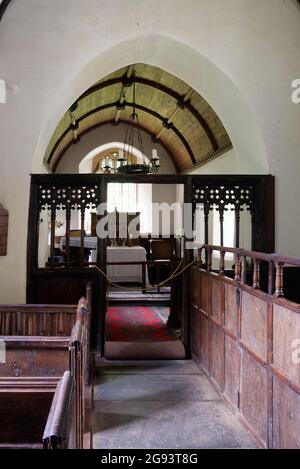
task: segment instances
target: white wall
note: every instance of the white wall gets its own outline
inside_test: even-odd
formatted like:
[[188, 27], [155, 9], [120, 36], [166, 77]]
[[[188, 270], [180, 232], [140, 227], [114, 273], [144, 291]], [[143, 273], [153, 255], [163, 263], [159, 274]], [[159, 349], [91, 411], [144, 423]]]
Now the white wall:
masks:
[[[94, 129], [80, 139], [77, 143], [70, 146], [65, 153], [57, 167], [56, 172], [59, 173], [79, 173], [79, 164], [84, 157], [93, 150], [101, 145], [112, 142], [120, 142], [124, 141], [125, 134], [127, 126], [123, 124], [119, 124], [118, 126], [108, 125]], [[157, 148], [160, 159], [160, 164], [159, 173], [166, 174], [171, 174], [176, 172], [174, 165], [169, 155], [159, 143], [154, 144], [149, 135], [143, 131], [141, 132], [146, 156], [151, 157], [153, 148]]]
[[0, 77], [11, 83], [19, 83], [19, 91], [15, 94], [8, 92], [8, 103], [0, 105], [0, 201], [10, 214], [8, 256], [0, 258], [0, 302], [16, 302], [25, 300], [26, 247], [29, 182], [29, 173], [44, 171], [42, 160], [50, 137], [64, 112], [81, 93], [98, 80], [119, 68], [132, 63], [143, 62], [160, 67], [184, 80], [205, 98], [215, 110], [224, 124], [232, 140], [240, 172], [273, 173], [276, 177], [276, 249], [284, 254], [300, 255], [299, 241], [300, 237], [300, 204], [295, 204], [299, 196], [300, 159], [299, 155], [300, 133], [300, 105], [291, 104], [291, 80], [300, 77], [300, 11], [291, 0], [192, 0], [185, 2], [181, 0], [115, 0], [111, 2], [104, 0], [59, 0], [12, 1], [0, 25]]
[[[192, 174], [240, 174], [244, 171], [240, 167], [240, 162], [235, 153], [234, 149], [233, 149], [211, 161], [205, 165], [198, 167], [188, 173]], [[251, 169], [255, 174], [255, 166]], [[251, 174], [251, 171], [249, 170], [248, 174]]]

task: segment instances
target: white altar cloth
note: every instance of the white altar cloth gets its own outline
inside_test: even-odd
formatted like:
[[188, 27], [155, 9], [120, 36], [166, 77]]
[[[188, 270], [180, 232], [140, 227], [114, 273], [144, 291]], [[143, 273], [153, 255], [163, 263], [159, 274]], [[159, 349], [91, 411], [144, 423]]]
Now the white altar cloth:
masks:
[[[131, 247], [107, 247], [107, 262], [127, 262], [125, 261], [134, 262], [144, 262], [147, 260], [146, 251], [142, 246], [135, 246]], [[142, 283], [142, 265], [116, 265], [112, 266], [107, 266], [107, 274], [110, 279], [114, 282], [137, 282]], [[148, 269], [146, 265], [145, 277], [146, 285], [149, 285], [148, 274]]]
[[[109, 246], [107, 249], [107, 262], [143, 262], [147, 260], [147, 256], [145, 248], [141, 246], [134, 246], [130, 247], [126, 246], [123, 247], [119, 246], [115, 247]], [[142, 284], [142, 265], [115, 265], [113, 266], [107, 266], [107, 276], [114, 282], [138, 282]], [[90, 262], [96, 262], [97, 254], [97, 237], [84, 237], [84, 247], [92, 250], [90, 258]], [[70, 237], [70, 247], [81, 247], [81, 241], [80, 237]], [[63, 250], [65, 246], [65, 238], [60, 239], [59, 247]], [[148, 274], [148, 269], [146, 265], [146, 285], [149, 285]]]

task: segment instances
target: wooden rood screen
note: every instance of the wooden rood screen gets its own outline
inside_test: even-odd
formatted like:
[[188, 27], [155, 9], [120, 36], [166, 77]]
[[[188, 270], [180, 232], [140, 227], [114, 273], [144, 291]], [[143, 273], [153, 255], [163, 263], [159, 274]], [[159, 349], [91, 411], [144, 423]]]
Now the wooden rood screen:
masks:
[[[206, 244], [211, 243], [209, 225], [218, 211], [220, 222], [220, 242], [224, 243], [224, 218], [234, 210], [235, 247], [239, 245], [240, 233], [240, 216], [245, 212], [250, 220], [249, 229], [252, 233], [252, 249], [267, 252], [273, 252], [274, 230], [274, 180], [273, 176], [237, 175], [214, 176], [198, 175], [151, 175], [49, 174], [48, 175], [31, 175], [31, 188], [28, 224], [27, 275], [27, 303], [41, 304], [50, 303], [54, 300], [59, 303], [71, 304], [77, 301], [78, 296], [83, 295], [82, 286], [91, 281], [93, 290], [92, 345], [103, 351], [104, 345], [104, 318], [106, 306], [106, 279], [101, 276], [95, 266], [105, 271], [107, 264], [106, 251], [107, 239], [90, 239], [88, 228], [88, 222], [98, 205], [107, 201], [107, 184], [113, 182], [126, 182], [146, 184], [184, 184], [184, 202], [204, 216], [202, 230]], [[177, 310], [185, 330], [189, 291], [181, 285], [171, 291], [183, 293], [180, 298], [173, 294], [171, 310]], [[96, 262], [89, 262], [89, 251], [92, 243], [94, 253], [96, 244]], [[185, 249], [185, 264], [190, 263], [191, 250]], [[149, 263], [154, 264], [152, 260], [143, 263], [143, 270]], [[184, 342], [188, 341], [187, 335], [184, 331]], [[187, 233], [183, 243], [189, 241]]]
[[[299, 259], [233, 249], [206, 246], [200, 250], [199, 267], [193, 269], [191, 276], [192, 285], [191, 314], [192, 353], [219, 390], [265, 447], [274, 448], [300, 448], [300, 306], [284, 298], [283, 271], [284, 265], [300, 265]], [[226, 252], [234, 256], [235, 268], [234, 279], [224, 276], [224, 257]], [[269, 264], [268, 292], [260, 291], [260, 266], [263, 262]], [[214, 252], [220, 257], [220, 268], [218, 272], [211, 272], [211, 259]], [[250, 258], [253, 274], [251, 285], [246, 284], [246, 272]], [[204, 248], [206, 252], [207, 263], [204, 267], [200, 260]]]

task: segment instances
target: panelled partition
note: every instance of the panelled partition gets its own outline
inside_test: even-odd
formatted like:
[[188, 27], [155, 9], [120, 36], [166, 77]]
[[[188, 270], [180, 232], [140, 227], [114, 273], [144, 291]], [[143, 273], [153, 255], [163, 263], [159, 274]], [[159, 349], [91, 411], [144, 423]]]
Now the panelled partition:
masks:
[[[292, 302], [284, 297], [283, 271], [285, 266], [300, 266], [300, 259], [265, 254], [238, 249], [222, 248], [214, 246], [205, 246], [199, 250], [198, 265], [191, 271], [191, 314], [192, 354], [223, 396], [264, 446], [270, 448], [300, 448], [300, 305]], [[234, 257], [235, 270], [233, 278], [225, 276], [224, 263], [225, 253]], [[262, 264], [269, 265], [268, 287], [263, 292], [260, 288], [260, 270]], [[220, 265], [219, 271], [212, 271], [212, 255], [219, 257]], [[251, 282], [247, 272], [251, 265]], [[204, 256], [209, 262], [203, 263]]]
[[[27, 270], [27, 302], [32, 304], [56, 302], [70, 304], [74, 303], [79, 296], [83, 295], [87, 283], [91, 282], [93, 291], [92, 346], [103, 352], [106, 302], [106, 280], [94, 266], [105, 272], [108, 264], [106, 255], [107, 239], [100, 239], [87, 232], [87, 222], [95, 212], [99, 204], [107, 202], [107, 184], [117, 182], [144, 184], [168, 184], [184, 186], [184, 220], [192, 227], [198, 209], [204, 217], [201, 229], [206, 243], [212, 242], [209, 236], [209, 223], [214, 213], [219, 213], [220, 237], [221, 245], [224, 241], [224, 220], [229, 212], [234, 212], [234, 232], [235, 246], [239, 246], [240, 230], [240, 217], [243, 212], [247, 212], [249, 216], [249, 237], [252, 249], [269, 252], [274, 251], [274, 176], [233, 176], [175, 175], [142, 175], [64, 174], [31, 175], [31, 187], [28, 229]], [[190, 292], [187, 270], [184, 275], [176, 279], [172, 284], [171, 303], [171, 314], [175, 314], [181, 321], [184, 342], [189, 350], [189, 298]], [[193, 260], [193, 250], [190, 243], [195, 241], [191, 231], [185, 231], [181, 241], [184, 248], [184, 254], [183, 267]], [[91, 242], [97, 249], [96, 261], [90, 263], [88, 254]]]

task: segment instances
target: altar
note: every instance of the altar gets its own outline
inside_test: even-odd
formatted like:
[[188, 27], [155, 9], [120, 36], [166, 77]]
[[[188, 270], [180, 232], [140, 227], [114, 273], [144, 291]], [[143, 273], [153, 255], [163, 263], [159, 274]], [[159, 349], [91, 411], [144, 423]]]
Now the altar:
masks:
[[[117, 263], [119, 262], [122, 264], [110, 265], [107, 266], [107, 274], [111, 281], [125, 283], [133, 282], [143, 284], [143, 269], [142, 264], [147, 261], [147, 256], [146, 249], [141, 246], [107, 246], [107, 262]], [[91, 253], [89, 258], [89, 262], [95, 263], [97, 259], [97, 237], [89, 237], [84, 237], [84, 249], [90, 249]], [[80, 237], [70, 237], [70, 241], [69, 244], [71, 248], [80, 248], [81, 244], [81, 240]], [[61, 238], [59, 245], [60, 249], [64, 250], [66, 242], [66, 238]], [[148, 273], [148, 269], [146, 264], [145, 269], [145, 285], [149, 286]], [[127, 262], [136, 262], [139, 264], [123, 264]]]

